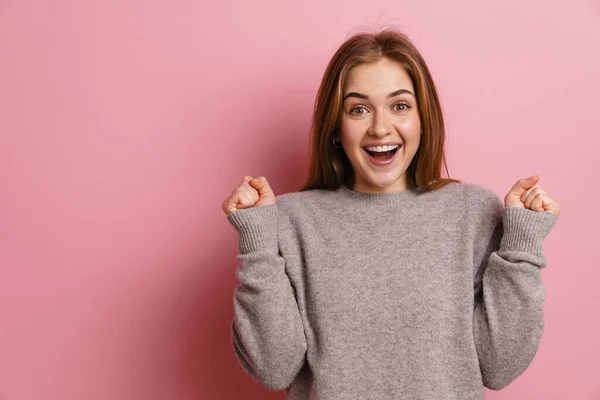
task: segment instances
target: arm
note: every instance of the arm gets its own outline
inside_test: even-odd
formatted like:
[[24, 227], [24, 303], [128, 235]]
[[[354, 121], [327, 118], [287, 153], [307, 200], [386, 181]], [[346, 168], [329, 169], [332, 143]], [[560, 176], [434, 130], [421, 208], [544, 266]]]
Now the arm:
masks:
[[241, 366], [255, 381], [271, 390], [282, 390], [290, 385], [304, 363], [307, 346], [303, 325], [291, 283], [285, 271], [285, 260], [279, 252], [277, 240], [278, 213], [278, 204], [273, 204], [238, 210], [226, 216], [239, 233], [239, 246], [240, 254], [236, 257], [240, 264], [236, 274], [241, 284], [234, 289], [234, 317], [231, 327], [233, 350]]
[[541, 277], [540, 269], [546, 266], [547, 262], [543, 254], [542, 242], [556, 221], [557, 215], [545, 212], [537, 212], [526, 208], [506, 207], [495, 193], [488, 191], [478, 219], [474, 242], [474, 262], [477, 269], [474, 282], [475, 296], [473, 322], [474, 339], [484, 386], [490, 389], [497, 390], [504, 388], [524, 372], [533, 359], [537, 351], [544, 327], [543, 306], [545, 299], [545, 290]]

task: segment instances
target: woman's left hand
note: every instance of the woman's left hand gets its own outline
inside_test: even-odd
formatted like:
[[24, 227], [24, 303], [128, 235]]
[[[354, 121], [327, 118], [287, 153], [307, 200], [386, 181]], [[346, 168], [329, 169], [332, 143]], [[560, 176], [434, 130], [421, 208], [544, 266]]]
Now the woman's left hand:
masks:
[[544, 212], [550, 212], [558, 216], [560, 212], [560, 207], [558, 203], [550, 197], [548, 195], [541, 187], [535, 184], [539, 181], [539, 176], [535, 175], [528, 178], [519, 179], [504, 198], [505, 207], [511, 207], [526, 208], [533, 211]]

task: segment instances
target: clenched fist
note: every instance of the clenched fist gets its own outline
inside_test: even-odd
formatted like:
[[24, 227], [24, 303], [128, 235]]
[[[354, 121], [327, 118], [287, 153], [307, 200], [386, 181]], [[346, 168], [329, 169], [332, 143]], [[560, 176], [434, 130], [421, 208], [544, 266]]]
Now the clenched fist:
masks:
[[263, 176], [253, 179], [252, 176], [245, 176], [242, 182], [222, 204], [222, 208], [226, 215], [241, 209], [276, 204], [276, 198], [265, 177]]
[[510, 190], [504, 199], [505, 207], [513, 207], [524, 208], [539, 212], [549, 212], [558, 216], [561, 208], [559, 204], [552, 198], [548, 194], [542, 187], [536, 184], [539, 180], [539, 175], [534, 175], [527, 178], [519, 179]]

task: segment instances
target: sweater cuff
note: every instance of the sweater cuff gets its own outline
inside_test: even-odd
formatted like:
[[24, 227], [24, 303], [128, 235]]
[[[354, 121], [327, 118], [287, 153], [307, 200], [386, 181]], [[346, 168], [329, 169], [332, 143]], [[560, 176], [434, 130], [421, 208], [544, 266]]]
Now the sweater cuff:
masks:
[[261, 206], [237, 210], [227, 215], [228, 220], [238, 232], [239, 236], [239, 248], [241, 255], [266, 248], [277, 249], [277, 204], [270, 204]]
[[527, 252], [537, 256], [543, 257], [542, 241], [546, 237], [557, 220], [557, 215], [549, 212], [540, 212], [518, 207], [504, 207], [503, 214], [503, 227], [504, 231], [499, 250], [520, 251]]

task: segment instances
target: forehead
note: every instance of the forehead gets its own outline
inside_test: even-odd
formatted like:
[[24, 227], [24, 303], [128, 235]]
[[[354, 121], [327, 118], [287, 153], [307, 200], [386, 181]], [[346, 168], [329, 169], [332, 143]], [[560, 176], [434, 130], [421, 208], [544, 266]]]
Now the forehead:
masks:
[[375, 63], [362, 64], [352, 68], [348, 73], [344, 89], [344, 94], [355, 91], [369, 95], [375, 95], [379, 94], [387, 96], [391, 92], [400, 89], [409, 89], [414, 92], [412, 81], [409, 75], [399, 63], [387, 59], [383, 59]]

